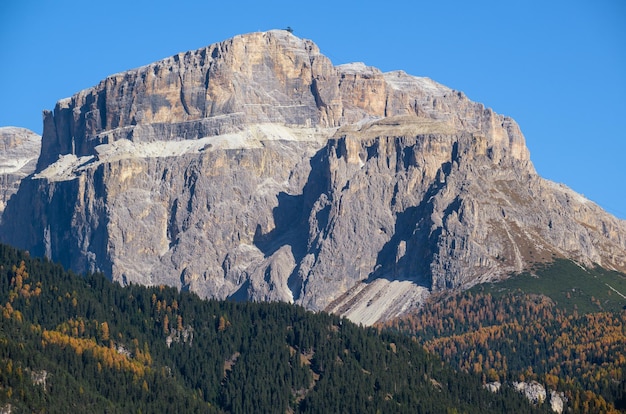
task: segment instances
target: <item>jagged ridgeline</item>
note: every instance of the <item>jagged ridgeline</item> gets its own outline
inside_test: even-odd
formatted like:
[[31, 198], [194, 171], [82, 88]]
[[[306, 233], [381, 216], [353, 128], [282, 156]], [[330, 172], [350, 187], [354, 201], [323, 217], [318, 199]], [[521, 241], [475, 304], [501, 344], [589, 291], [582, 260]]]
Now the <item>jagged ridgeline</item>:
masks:
[[33, 259], [25, 253], [0, 244], [0, 408], [17, 412], [221, 412], [244, 413], [258, 412], [349, 413], [387, 412], [424, 413], [466, 412], [495, 413], [539, 413], [514, 391], [504, 388], [496, 395], [484, 390], [477, 376], [455, 372], [406, 336], [383, 334], [372, 328], [363, 328], [337, 316], [321, 313], [313, 314], [298, 306], [281, 303], [239, 303], [200, 299], [194, 294], [165, 287], [121, 286], [96, 273], [81, 277], [45, 260]]
[[123, 284], [166, 285], [193, 291], [203, 297], [295, 302], [311, 310], [328, 310], [366, 324], [387, 320], [418, 306], [433, 292], [469, 287], [478, 282], [500, 278], [561, 257], [586, 265], [598, 264], [608, 269], [626, 271], [626, 224], [566, 187], [544, 180], [535, 173], [522, 133], [515, 122], [434, 81], [397, 71], [386, 73], [360, 63], [334, 66], [315, 44], [282, 30], [244, 35], [111, 76], [94, 86], [60, 101], [45, 115], [41, 151], [35, 174], [22, 181], [19, 191], [7, 203], [0, 229], [2, 241], [59, 262], [77, 272], [98, 271]]

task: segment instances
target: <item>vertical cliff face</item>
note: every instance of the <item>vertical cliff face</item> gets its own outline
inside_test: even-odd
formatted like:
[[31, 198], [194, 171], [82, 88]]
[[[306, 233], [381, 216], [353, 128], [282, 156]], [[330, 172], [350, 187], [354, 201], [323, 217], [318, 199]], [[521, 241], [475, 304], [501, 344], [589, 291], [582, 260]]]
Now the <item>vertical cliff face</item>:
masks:
[[29, 130], [23, 128], [9, 127], [0, 127], [0, 220], [4, 209], [8, 201], [17, 191], [22, 179], [34, 172], [41, 145], [41, 136]]
[[45, 114], [42, 150], [33, 179], [26, 180], [3, 214], [2, 240], [61, 261], [77, 271], [100, 270], [122, 283], [168, 284], [218, 298], [295, 301], [311, 309], [327, 309], [366, 323], [393, 317], [419, 305], [430, 292], [467, 286], [561, 257], [626, 271], [626, 225], [569, 189], [541, 179], [534, 171], [523, 136], [515, 122], [434, 81], [397, 72], [384, 73], [361, 64], [333, 66], [314, 44], [281, 30], [245, 35], [110, 77], [94, 87], [58, 102], [54, 111]]
[[[298, 270], [299, 299], [307, 306], [346, 314], [356, 320], [367, 323], [396, 316], [423, 299], [426, 292], [465, 288], [482, 281], [491, 280], [529, 269], [535, 263], [549, 262], [558, 257], [571, 258], [587, 265], [599, 265], [624, 271], [624, 222], [604, 213], [599, 207], [563, 186], [552, 183], [537, 176], [525, 158], [512, 156], [511, 148], [492, 151], [482, 133], [456, 129], [452, 126], [418, 118], [393, 119], [388, 117], [353, 131], [338, 131], [325, 148], [327, 186], [314, 204], [309, 217], [309, 249]], [[324, 277], [330, 274], [343, 276], [335, 278]], [[335, 296], [327, 294], [334, 291], [343, 293]]]
[[482, 106], [466, 99], [462, 93], [453, 91], [426, 78], [416, 78], [397, 71], [387, 74], [361, 64], [351, 64], [334, 67], [313, 43], [280, 31], [241, 35], [196, 51], [184, 53], [134, 70], [110, 76], [95, 87], [58, 102], [53, 112], [45, 111], [43, 147], [38, 170], [56, 161], [58, 154], [93, 155], [95, 146], [123, 139], [139, 142], [191, 139], [240, 131], [245, 125], [257, 123], [277, 123], [289, 126], [310, 127], [331, 127], [362, 122], [368, 119], [411, 114], [451, 122], [463, 129], [490, 131], [489, 138], [496, 140], [517, 139], [510, 145], [516, 156], [529, 157], [519, 130], [511, 135], [500, 126], [501, 118], [490, 111], [484, 114]]

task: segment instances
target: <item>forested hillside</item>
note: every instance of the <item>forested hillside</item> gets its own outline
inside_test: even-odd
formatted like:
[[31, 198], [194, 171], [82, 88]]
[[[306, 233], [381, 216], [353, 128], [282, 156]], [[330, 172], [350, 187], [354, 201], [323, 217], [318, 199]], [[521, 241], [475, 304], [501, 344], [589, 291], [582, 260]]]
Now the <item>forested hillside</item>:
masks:
[[347, 413], [388, 412], [425, 413], [466, 412], [495, 413], [536, 411], [518, 393], [506, 387], [494, 395], [484, 390], [478, 376], [453, 371], [405, 335], [379, 332], [324, 313], [312, 314], [299, 307], [281, 303], [238, 303], [201, 300], [193, 294], [163, 287], [121, 286], [111, 283], [101, 275], [78, 276], [44, 260], [31, 259], [28, 254], [0, 245], [0, 408], [21, 412], [104, 412], [111, 413], [168, 412], [222, 412], [243, 413], [260, 412]]
[[483, 382], [538, 381], [548, 389], [561, 392], [565, 395], [569, 412], [577, 413], [626, 412], [626, 312], [623, 308], [626, 300], [621, 294], [626, 286], [626, 277], [619, 273], [595, 269], [584, 269], [572, 262], [563, 260], [537, 269], [534, 275], [524, 274], [499, 283], [480, 285], [468, 291], [430, 302], [420, 311], [387, 324], [394, 330], [410, 334], [427, 348], [462, 371], [482, 376]]

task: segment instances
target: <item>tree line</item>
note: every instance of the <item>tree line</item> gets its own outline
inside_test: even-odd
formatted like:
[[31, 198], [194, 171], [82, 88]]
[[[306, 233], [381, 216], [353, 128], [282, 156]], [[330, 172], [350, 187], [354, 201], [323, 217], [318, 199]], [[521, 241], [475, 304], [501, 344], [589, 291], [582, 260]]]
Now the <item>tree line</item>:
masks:
[[358, 326], [334, 315], [308, 312], [301, 307], [282, 303], [242, 303], [201, 299], [194, 294], [163, 286], [148, 287], [133, 285], [122, 287], [99, 274], [77, 275], [47, 260], [31, 258], [27, 253], [0, 244], [0, 407], [30, 412], [104, 412], [109, 413], [182, 412], [300, 412], [304, 413], [351, 412], [367, 413], [384, 412], [412, 413], [479, 412], [545, 412], [543, 407], [533, 407], [518, 393], [507, 387], [494, 395], [483, 389], [480, 376], [453, 369], [406, 335]]

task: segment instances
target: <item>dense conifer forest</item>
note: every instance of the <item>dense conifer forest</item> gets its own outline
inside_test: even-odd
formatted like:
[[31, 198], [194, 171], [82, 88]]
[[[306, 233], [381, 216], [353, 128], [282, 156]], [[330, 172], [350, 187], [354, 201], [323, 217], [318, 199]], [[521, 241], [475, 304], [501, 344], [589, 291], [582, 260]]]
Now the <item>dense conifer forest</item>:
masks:
[[313, 314], [299, 307], [281, 303], [239, 303], [200, 299], [193, 294], [165, 287], [121, 286], [99, 274], [77, 275], [45, 260], [34, 259], [24, 252], [0, 244], [0, 409], [10, 409], [14, 412], [60, 412], [145, 413], [151, 412], [310, 413], [455, 413], [520, 413], [547, 412], [545, 407], [533, 407], [518, 393], [506, 386], [496, 393], [485, 391], [480, 376], [467, 369], [454, 370], [406, 335], [357, 326], [347, 320], [323, 313]]
[[560, 260], [550, 265], [539, 266], [533, 274], [520, 275], [501, 282], [476, 286], [471, 290], [430, 301], [420, 311], [385, 324], [387, 328], [411, 335], [427, 349], [461, 371], [480, 375], [484, 383], [493, 382], [537, 381], [549, 389], [563, 393], [567, 400], [567, 413], [603, 413], [626, 412], [626, 300], [619, 292], [626, 292], [626, 275], [599, 269], [585, 269], [570, 261]]

